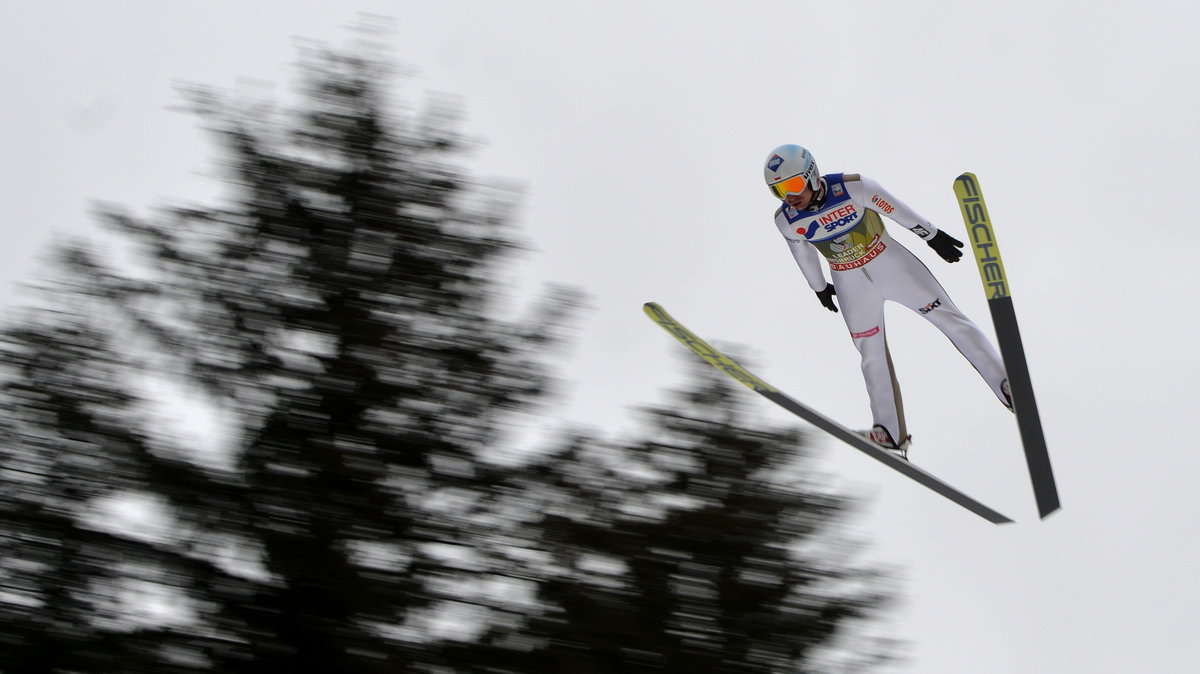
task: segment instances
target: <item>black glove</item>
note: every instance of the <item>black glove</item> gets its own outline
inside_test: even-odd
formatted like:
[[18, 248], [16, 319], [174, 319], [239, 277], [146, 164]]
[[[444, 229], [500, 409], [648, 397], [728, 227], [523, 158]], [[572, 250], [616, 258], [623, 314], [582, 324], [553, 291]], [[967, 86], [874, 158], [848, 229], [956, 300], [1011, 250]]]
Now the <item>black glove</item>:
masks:
[[824, 306], [831, 311], [837, 313], [839, 310], [832, 297], [836, 294], [834, 286], [831, 284], [827, 284], [823, 290], [816, 292], [817, 297]]
[[962, 252], [957, 249], [963, 248], [963, 243], [950, 236], [943, 230], [939, 230], [933, 238], [927, 241], [928, 245], [932, 248], [946, 261], [951, 263], [956, 262], [962, 257]]

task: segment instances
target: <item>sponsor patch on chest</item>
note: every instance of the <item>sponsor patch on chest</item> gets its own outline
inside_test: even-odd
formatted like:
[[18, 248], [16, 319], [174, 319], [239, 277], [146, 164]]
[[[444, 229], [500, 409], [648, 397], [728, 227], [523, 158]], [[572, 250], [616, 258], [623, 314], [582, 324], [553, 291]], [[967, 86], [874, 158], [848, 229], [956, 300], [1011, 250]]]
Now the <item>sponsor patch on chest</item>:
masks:
[[813, 242], [824, 241], [841, 235], [858, 226], [862, 219], [862, 213], [853, 203], [845, 203], [820, 213], [806, 217], [794, 224], [798, 225], [797, 230], [803, 229], [805, 238]]

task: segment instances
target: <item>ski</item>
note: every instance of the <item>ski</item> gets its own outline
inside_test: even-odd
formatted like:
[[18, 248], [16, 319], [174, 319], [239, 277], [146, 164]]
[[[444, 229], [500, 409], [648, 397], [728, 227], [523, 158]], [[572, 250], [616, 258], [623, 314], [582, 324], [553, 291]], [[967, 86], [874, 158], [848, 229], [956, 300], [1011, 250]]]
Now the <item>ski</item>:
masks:
[[959, 175], [955, 182], [954, 190], [968, 231], [995, 328], [1002, 358], [1006, 368], [1017, 421], [1040, 517], [1044, 518], [1060, 508], [1060, 502], [1031, 381], [1008, 282], [988, 212], [976, 176], [970, 172]]
[[957, 504], [993, 523], [1008, 523], [1012, 520], [980, 503], [909, 462], [879, 447], [862, 436], [788, 396], [759, 378], [705, 342], [673, 318], [658, 304], [651, 302], [644, 304], [645, 314], [709, 364], [795, 415], [805, 420], [849, 445], [912, 479]]

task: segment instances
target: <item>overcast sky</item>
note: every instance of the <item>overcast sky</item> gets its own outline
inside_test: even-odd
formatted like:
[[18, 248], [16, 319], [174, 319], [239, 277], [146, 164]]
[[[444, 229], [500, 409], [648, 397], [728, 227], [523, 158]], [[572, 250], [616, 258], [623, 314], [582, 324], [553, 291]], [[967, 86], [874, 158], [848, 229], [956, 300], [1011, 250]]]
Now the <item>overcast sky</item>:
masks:
[[[1196, 265], [1186, 251], [1194, 186], [1199, 183], [1200, 49], [1194, 33], [1200, 10], [1185, 1], [942, 2], [422, 2], [265, 0], [10, 2], [0, 5], [0, 84], [5, 98], [0, 127], [0, 282], [11, 303], [53, 237], [90, 230], [89, 203], [110, 200], [147, 214], [157, 206], [212, 198], [212, 144], [188, 115], [175, 111], [178, 81], [202, 82], [258, 98], [287, 92], [299, 37], [345, 44], [358, 11], [395, 18], [394, 55], [418, 74], [401, 94], [416, 105], [434, 93], [454, 95], [465, 107], [464, 131], [482, 141], [472, 173], [522, 184], [521, 230], [533, 249], [511, 272], [525, 292], [551, 281], [581, 287], [592, 297], [566, 371], [571, 397], [562, 417], [601, 428], [630, 424], [630, 411], [681, 380], [683, 349], [642, 315], [641, 303], [654, 299], [709, 341], [746, 346], [759, 376], [851, 427], [870, 425], [857, 356], [840, 318], [819, 307], [770, 219], [776, 204], [762, 184], [761, 163], [773, 146], [799, 142], [814, 152], [822, 171], [866, 173], [951, 234], [966, 239], [951, 185], [963, 170], [979, 175], [1003, 252], [1064, 507], [1047, 521], [1038, 521], [1015, 425], [970, 367], [932, 326], [898, 306], [888, 310], [889, 341], [905, 396], [915, 462], [1018, 521], [1003, 528], [988, 524], [835, 441], [822, 438], [822, 468], [842, 487], [869, 499], [854, 526], [872, 544], [866, 557], [899, 569], [903, 601], [888, 619], [894, 636], [908, 642], [906, 671], [939, 674], [1183, 672], [1200, 662], [1200, 552], [1194, 520], [1200, 509], [1200, 454], [1190, 433], [1199, 360], [1194, 346]], [[892, 224], [893, 235], [928, 263], [958, 304], [992, 334], [986, 302], [974, 264], [946, 265], [916, 237]], [[786, 413], [756, 399], [764, 423], [792, 423]], [[828, 346], [821, 361], [805, 360], [813, 342]]]

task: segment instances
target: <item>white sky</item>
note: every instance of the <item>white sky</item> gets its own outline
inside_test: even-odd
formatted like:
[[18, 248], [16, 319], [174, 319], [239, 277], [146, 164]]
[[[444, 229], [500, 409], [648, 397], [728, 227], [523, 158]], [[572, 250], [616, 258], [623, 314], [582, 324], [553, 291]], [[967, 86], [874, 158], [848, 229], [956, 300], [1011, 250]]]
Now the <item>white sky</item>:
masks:
[[[906, 398], [915, 461], [1019, 522], [995, 528], [832, 440], [821, 469], [872, 499], [854, 524], [873, 544], [868, 557], [902, 570], [904, 601], [891, 620], [896, 637], [910, 640], [908, 671], [935, 674], [1037, 672], [1188, 672], [1200, 658], [1200, 574], [1194, 515], [1200, 508], [1200, 457], [1187, 432], [1199, 367], [1193, 343], [1196, 267], [1181, 246], [1197, 170], [1200, 48], [1193, 32], [1200, 12], [1184, 0], [1016, 2], [526, 2], [400, 1], [10, 2], [0, 7], [0, 81], [5, 101], [0, 129], [0, 282], [9, 302], [55, 235], [89, 231], [91, 200], [113, 201], [145, 213], [157, 205], [210, 199], [212, 144], [187, 114], [175, 112], [177, 80], [201, 82], [259, 97], [287, 92], [297, 37], [344, 43], [358, 10], [397, 18], [396, 56], [420, 73], [406, 94], [416, 104], [432, 91], [462, 98], [466, 132], [484, 141], [471, 173], [521, 182], [528, 191], [518, 221], [534, 249], [517, 273], [523, 289], [554, 281], [585, 288], [593, 299], [569, 362], [572, 401], [563, 416], [598, 427], [627, 426], [631, 409], [681, 380], [683, 349], [642, 315], [641, 303], [654, 299], [709, 341], [749, 345], [756, 374], [852, 427], [870, 421], [856, 356], [840, 318], [820, 308], [770, 221], [775, 204], [761, 184], [761, 162], [772, 147], [791, 141], [811, 148], [824, 172], [864, 172], [959, 239], [966, 239], [950, 186], [960, 171], [975, 171], [986, 193], [1012, 288], [1065, 510], [1042, 523], [1037, 518], [1015, 425], [962, 358], [932, 327], [897, 306], [889, 312], [889, 340]], [[893, 224], [893, 233], [931, 267], [961, 307], [991, 332], [984, 295], [971, 261], [950, 266]], [[788, 414], [756, 400], [764, 422], [792, 423]]]

